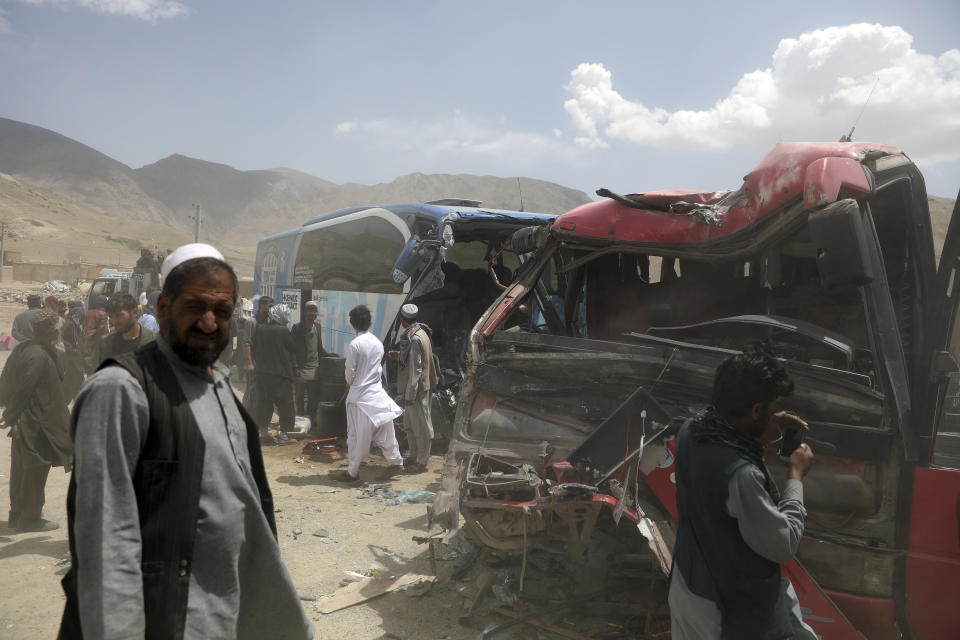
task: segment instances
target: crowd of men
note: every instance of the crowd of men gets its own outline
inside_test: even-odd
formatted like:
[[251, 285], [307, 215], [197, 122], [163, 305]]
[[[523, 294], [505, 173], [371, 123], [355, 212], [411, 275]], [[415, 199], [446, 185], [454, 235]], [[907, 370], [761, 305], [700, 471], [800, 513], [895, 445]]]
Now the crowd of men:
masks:
[[[160, 309], [162, 290], [149, 285], [139, 299], [128, 293], [93, 296], [87, 310], [81, 300], [28, 295], [26, 310], [15, 317], [11, 333], [18, 346], [11, 354], [0, 381], [0, 406], [5, 407], [4, 422], [14, 439], [11, 508], [6, 526], [22, 531], [55, 528], [60, 525], [40, 518], [47, 474], [51, 466], [62, 466], [69, 471], [71, 449], [66, 417], [68, 408], [84, 382], [107, 362], [142, 350], [161, 336]], [[324, 350], [318, 305], [312, 301], [305, 302], [299, 322], [292, 323], [291, 308], [263, 295], [252, 318], [245, 318], [236, 304], [229, 326], [229, 338], [217, 358], [227, 376], [234, 372], [230, 388], [244, 387], [243, 406], [258, 426], [258, 439], [273, 444], [288, 443], [297, 416], [305, 416], [316, 425], [322, 394], [321, 359], [337, 355]], [[348, 447], [351, 463], [346, 480], [356, 481], [360, 463], [372, 444], [389, 439], [397, 453], [388, 456], [391, 472], [424, 472], [434, 434], [430, 421], [429, 389], [436, 381], [429, 326], [416, 322], [417, 307], [405, 304], [402, 313], [403, 328], [397, 350], [389, 351], [390, 358], [399, 360], [400, 392], [405, 411], [387, 397], [392, 412], [373, 416], [373, 422], [361, 420], [356, 398], [373, 393], [372, 384], [386, 397], [380, 384], [383, 345], [369, 333], [369, 311], [359, 306], [350, 316], [364, 315], [366, 324], [357, 332], [367, 337], [351, 346], [347, 359], [346, 384], [355, 383], [347, 397], [341, 398], [348, 425]], [[401, 459], [393, 422], [402, 415], [410, 450], [409, 458]], [[137, 263], [159, 276], [168, 270], [146, 249]], [[378, 345], [371, 359], [361, 362], [355, 357], [359, 343], [372, 341]], [[270, 429], [275, 412], [280, 421]], [[39, 451], [34, 443], [42, 431]]]
[[[291, 309], [262, 296], [253, 319], [237, 321], [237, 275], [219, 252], [207, 244], [191, 244], [170, 252], [159, 268], [163, 287], [142, 306], [125, 292], [89, 305], [33, 296], [14, 322], [16, 345], [0, 375], [1, 427], [12, 429], [9, 527], [21, 532], [53, 530], [59, 525], [42, 517], [46, 479], [54, 465], [70, 473], [66, 518], [73, 565], [62, 581], [66, 600], [59, 638], [312, 638], [314, 633], [279, 553], [273, 503], [261, 449], [262, 432], [277, 411], [281, 437], [291, 430], [298, 410], [314, 414], [318, 405], [320, 359], [325, 357], [316, 304], [306, 302], [300, 322], [291, 327]], [[815, 638], [802, 620], [796, 594], [779, 567], [794, 556], [804, 527], [803, 478], [813, 465], [813, 452], [803, 443], [788, 457], [789, 478], [782, 494], [766, 468], [762, 451], [786, 427], [807, 429], [802, 419], [777, 410], [778, 402], [793, 391], [793, 382], [775, 356], [753, 352], [731, 356], [716, 371], [712, 409], [687, 421], [679, 432], [676, 473], [679, 525], [669, 597], [674, 638]], [[361, 462], [375, 443], [387, 461], [381, 478], [425, 470], [433, 437], [429, 393], [438, 380], [430, 327], [418, 321], [417, 306], [403, 305], [398, 348], [385, 354], [399, 364], [398, 404], [383, 388], [384, 345], [371, 332], [371, 311], [361, 304], [348, 312], [355, 334], [345, 358], [348, 467], [330, 476], [340, 482], [359, 483]], [[247, 390], [243, 402], [236, 397], [225, 357], [235, 339]], [[393, 424], [401, 415], [411, 450], [403, 458]]]

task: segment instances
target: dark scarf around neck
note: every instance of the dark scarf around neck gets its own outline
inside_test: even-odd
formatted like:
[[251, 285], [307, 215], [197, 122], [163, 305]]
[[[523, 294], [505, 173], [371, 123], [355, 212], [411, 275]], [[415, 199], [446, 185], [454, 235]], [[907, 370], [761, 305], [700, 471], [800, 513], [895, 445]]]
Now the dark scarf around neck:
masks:
[[779, 502], [780, 493], [770, 474], [764, 459], [764, 447], [759, 439], [752, 438], [741, 432], [711, 408], [705, 413], [695, 419], [692, 425], [692, 436], [699, 443], [711, 443], [723, 445], [733, 448], [762, 470], [764, 477], [764, 486], [774, 503]]

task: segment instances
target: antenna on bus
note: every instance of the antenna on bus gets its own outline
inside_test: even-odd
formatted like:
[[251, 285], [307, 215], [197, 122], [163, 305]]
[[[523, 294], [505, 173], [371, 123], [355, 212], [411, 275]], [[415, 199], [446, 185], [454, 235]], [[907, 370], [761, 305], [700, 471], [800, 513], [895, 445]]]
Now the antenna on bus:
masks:
[[520, 212], [524, 212], [524, 208], [523, 199], [522, 189], [520, 183], [520, 179], [518, 176], [516, 179], [519, 193], [520, 197], [520, 203], [519, 210]]
[[840, 138], [839, 142], [851, 142], [854, 131], [857, 124], [873, 94], [879, 81], [879, 76], [876, 76], [875, 82], [850, 130], [850, 132]]

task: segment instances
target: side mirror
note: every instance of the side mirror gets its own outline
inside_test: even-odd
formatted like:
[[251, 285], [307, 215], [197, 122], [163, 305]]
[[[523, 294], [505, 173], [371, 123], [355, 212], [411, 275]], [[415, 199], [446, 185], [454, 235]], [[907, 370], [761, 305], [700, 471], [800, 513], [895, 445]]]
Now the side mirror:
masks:
[[414, 235], [408, 241], [395, 263], [391, 274], [394, 282], [400, 287], [421, 268], [425, 264], [431, 259], [426, 249], [418, 236]]
[[519, 254], [533, 253], [543, 247], [545, 243], [547, 234], [547, 227], [536, 225], [521, 228], [513, 233], [510, 240], [510, 245], [512, 250]]
[[845, 199], [810, 212], [808, 219], [809, 233], [816, 252], [816, 262], [822, 283], [827, 288], [864, 285], [873, 281], [873, 271], [870, 263], [866, 232], [859, 207], [854, 199]]

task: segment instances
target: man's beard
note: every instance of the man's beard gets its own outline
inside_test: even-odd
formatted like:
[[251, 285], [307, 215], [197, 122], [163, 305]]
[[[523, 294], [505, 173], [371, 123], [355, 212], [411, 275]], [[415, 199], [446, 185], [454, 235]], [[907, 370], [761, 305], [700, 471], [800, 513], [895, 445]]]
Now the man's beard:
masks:
[[190, 348], [187, 343], [186, 339], [175, 335], [171, 327], [168, 325], [161, 328], [161, 333], [178, 357], [187, 363], [198, 367], [205, 368], [212, 366], [216, 361], [227, 345], [228, 341], [226, 340], [216, 345], [214, 349], [207, 349], [199, 350]]
[[762, 440], [768, 429], [770, 421], [770, 413], [766, 407], [764, 407], [762, 414], [758, 420], [748, 429], [746, 431], [746, 435], [757, 440]]

